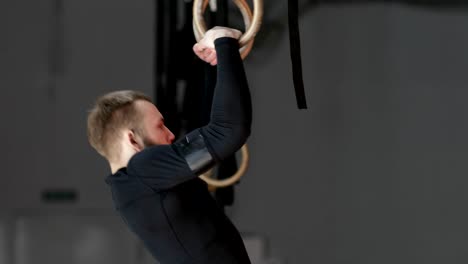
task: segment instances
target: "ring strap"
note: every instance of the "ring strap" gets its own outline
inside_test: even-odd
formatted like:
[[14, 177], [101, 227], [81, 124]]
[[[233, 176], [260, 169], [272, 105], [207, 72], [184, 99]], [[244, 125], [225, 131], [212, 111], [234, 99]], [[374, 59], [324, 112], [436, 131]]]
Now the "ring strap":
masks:
[[293, 79], [296, 97], [297, 104], [299, 109], [307, 109], [307, 105], [303, 81], [301, 55], [300, 38], [298, 18], [298, 0], [288, 0], [288, 18], [290, 45], [290, 52], [292, 64]]

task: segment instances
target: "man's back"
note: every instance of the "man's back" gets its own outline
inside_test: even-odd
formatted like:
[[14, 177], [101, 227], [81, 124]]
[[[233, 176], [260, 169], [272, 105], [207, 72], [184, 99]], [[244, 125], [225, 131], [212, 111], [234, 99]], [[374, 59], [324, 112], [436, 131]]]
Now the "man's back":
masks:
[[131, 230], [143, 241], [153, 256], [163, 264], [200, 263], [208, 264], [213, 263], [250, 263], [246, 251], [239, 233], [232, 223], [218, 207], [215, 201], [208, 192], [206, 184], [197, 178], [185, 182], [167, 190], [157, 192], [140, 180], [138, 175], [129, 174], [126, 169], [121, 169], [115, 174], [108, 177], [106, 181], [111, 187], [115, 206], [118, 211]]

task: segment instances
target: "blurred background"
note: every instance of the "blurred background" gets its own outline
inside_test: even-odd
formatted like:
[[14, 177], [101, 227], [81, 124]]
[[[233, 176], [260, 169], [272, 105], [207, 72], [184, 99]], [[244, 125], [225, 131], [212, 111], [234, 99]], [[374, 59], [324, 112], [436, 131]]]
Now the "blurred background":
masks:
[[[253, 131], [248, 142], [251, 154], [249, 170], [239, 184], [230, 189], [225, 207], [226, 213], [242, 233], [253, 264], [321, 264], [468, 263], [468, 177], [468, 121], [468, 86], [468, 4], [464, 1], [425, 0], [402, 1], [299, 1], [303, 73], [308, 110], [298, 110], [295, 99], [289, 50], [287, 1], [265, 1], [264, 19], [252, 51], [244, 62], [252, 93], [254, 114]], [[179, 57], [170, 59], [161, 47], [168, 36], [158, 34], [158, 22], [164, 14], [158, 1], [90, 0], [1, 1], [0, 75], [2, 137], [0, 196], [0, 264], [26, 264], [87, 263], [138, 264], [155, 263], [135, 236], [129, 232], [113, 208], [110, 193], [104, 179], [110, 172], [107, 163], [90, 148], [86, 136], [86, 116], [96, 97], [106, 92], [121, 89], [137, 89], [158, 99], [157, 83], [168, 84], [159, 73], [157, 59], [164, 55], [177, 68], [192, 71]], [[180, 18], [174, 25], [176, 30], [192, 24], [186, 15], [191, 0], [167, 0], [175, 4]], [[189, 54], [194, 43], [191, 38], [172, 40], [172, 52]], [[235, 6], [229, 4], [232, 26], [242, 28]]]

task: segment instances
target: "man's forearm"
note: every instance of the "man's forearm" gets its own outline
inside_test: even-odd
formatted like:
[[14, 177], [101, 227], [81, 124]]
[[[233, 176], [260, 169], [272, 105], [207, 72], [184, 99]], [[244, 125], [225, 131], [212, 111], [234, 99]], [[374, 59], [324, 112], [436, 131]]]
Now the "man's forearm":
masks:
[[215, 42], [218, 63], [217, 70], [217, 82], [213, 98], [212, 109], [210, 123], [206, 126], [202, 128], [202, 132], [212, 153], [214, 154], [216, 159], [223, 159], [231, 155], [243, 145], [250, 134], [250, 130], [252, 119], [252, 113], [251, 98], [242, 60], [240, 57], [239, 50], [238, 40], [231, 38], [219, 38]]

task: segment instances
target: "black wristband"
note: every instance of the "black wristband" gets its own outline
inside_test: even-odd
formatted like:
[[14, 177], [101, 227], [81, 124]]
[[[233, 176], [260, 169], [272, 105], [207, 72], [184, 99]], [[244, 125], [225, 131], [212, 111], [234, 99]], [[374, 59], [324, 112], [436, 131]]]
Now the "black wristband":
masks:
[[206, 171], [214, 165], [214, 160], [212, 156], [208, 150], [203, 136], [198, 129], [188, 134], [182, 139], [173, 144], [173, 146], [178, 153], [183, 156], [192, 172], [198, 175]]

